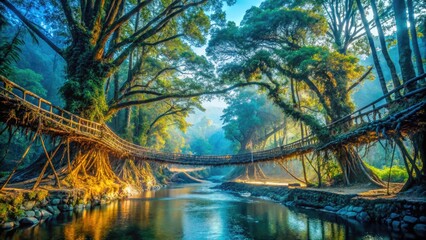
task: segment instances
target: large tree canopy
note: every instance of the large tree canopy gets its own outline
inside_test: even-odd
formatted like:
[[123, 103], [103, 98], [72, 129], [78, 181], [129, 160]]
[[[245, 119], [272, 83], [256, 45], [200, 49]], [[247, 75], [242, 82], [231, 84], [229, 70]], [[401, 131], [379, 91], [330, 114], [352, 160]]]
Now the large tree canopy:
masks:
[[[0, 1], [5, 6], [33, 32], [41, 38], [67, 62], [67, 81], [61, 89], [68, 110], [96, 120], [103, 120], [105, 114], [108, 110], [107, 102], [104, 89], [106, 81], [132, 54], [137, 49], [152, 46], [160, 47], [178, 38], [196, 45], [202, 44], [211, 25], [211, 20], [218, 21], [223, 20], [224, 15], [221, 9], [224, 1], [231, 5], [232, 0], [193, 0], [189, 1], [179, 0], [162, 1], [158, 0], [141, 0], [135, 1], [121, 0], [95, 1], [51, 0], [10, 2], [6, 0]], [[116, 100], [113, 104], [118, 104]]]

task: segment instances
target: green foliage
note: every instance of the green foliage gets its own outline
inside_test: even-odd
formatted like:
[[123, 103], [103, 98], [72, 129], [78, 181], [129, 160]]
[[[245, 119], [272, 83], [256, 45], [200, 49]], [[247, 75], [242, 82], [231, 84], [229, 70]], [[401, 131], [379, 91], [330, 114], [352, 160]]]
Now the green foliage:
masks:
[[390, 174], [390, 181], [393, 182], [398, 182], [402, 183], [407, 181], [408, 179], [408, 174], [406, 170], [403, 166], [396, 165], [391, 168], [388, 166], [386, 166], [382, 169], [374, 167], [365, 163], [369, 169], [370, 169], [383, 181], [388, 181], [389, 177], [389, 172]]
[[30, 200], [42, 201], [42, 200], [46, 198], [49, 194], [47, 190], [34, 190], [32, 191], [26, 192], [25, 197]]
[[[21, 46], [24, 42], [23, 43], [22, 36], [21, 27], [19, 27], [17, 31], [11, 31], [15, 34], [11, 36], [4, 36], [2, 33], [0, 36], [0, 75], [8, 76], [12, 70], [12, 65], [18, 61], [21, 50]], [[0, 13], [0, 31], [5, 29], [10, 31], [11, 30], [8, 22], [4, 15]], [[4, 6], [0, 6], [0, 11], [2, 7]]]
[[19, 85], [28, 90], [34, 93], [35, 93], [41, 97], [46, 97], [46, 91], [41, 83], [42, 83], [43, 79], [42, 75], [39, 74], [30, 69], [24, 69], [14, 68], [13, 67], [11, 75], [10, 73], [10, 79]]
[[275, 132], [282, 128], [283, 114], [263, 95], [259, 95], [255, 89], [245, 89], [236, 93], [235, 96], [231, 96], [227, 98], [228, 106], [223, 112], [224, 114], [221, 118], [224, 124], [225, 136], [235, 144], [239, 152], [245, 152], [263, 148], [270, 132]]
[[0, 203], [0, 223], [2, 220], [6, 220], [8, 215], [8, 213], [9, 205], [5, 203]]

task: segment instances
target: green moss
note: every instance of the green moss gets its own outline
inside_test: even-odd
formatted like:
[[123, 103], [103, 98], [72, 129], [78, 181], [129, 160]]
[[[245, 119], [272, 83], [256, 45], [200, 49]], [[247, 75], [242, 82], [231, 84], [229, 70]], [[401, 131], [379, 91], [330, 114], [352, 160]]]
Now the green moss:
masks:
[[8, 214], [8, 210], [10, 205], [9, 205], [5, 203], [0, 203], [0, 222], [7, 219]]
[[18, 193], [17, 195], [16, 193], [16, 197], [15, 195], [12, 201], [12, 206], [16, 207], [21, 205], [23, 203], [24, 199], [24, 197], [22, 193]]
[[38, 190], [37, 193], [36, 199], [37, 201], [41, 201], [45, 199], [48, 195], [49, 194], [48, 191], [44, 190]]

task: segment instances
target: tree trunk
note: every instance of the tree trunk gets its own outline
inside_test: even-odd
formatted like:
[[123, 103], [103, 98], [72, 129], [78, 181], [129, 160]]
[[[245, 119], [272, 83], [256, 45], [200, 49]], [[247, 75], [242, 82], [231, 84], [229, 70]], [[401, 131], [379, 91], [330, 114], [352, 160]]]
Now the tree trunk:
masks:
[[[399, 55], [399, 63], [401, 70], [402, 78], [404, 83], [411, 79], [415, 77], [414, 67], [411, 60], [411, 50], [410, 45], [409, 34], [407, 24], [406, 6], [404, 0], [393, 0], [393, 6], [395, 17], [396, 27], [397, 43]], [[406, 90], [409, 91], [415, 89], [415, 84], [410, 84]]]
[[[379, 17], [376, 4], [376, 0], [371, 0], [371, 4], [377, 29], [383, 55], [390, 70], [392, 79], [393, 80], [394, 88], [396, 88], [400, 86], [400, 80], [397, 74], [396, 68], [388, 52], [384, 34]], [[400, 97], [400, 93], [401, 92], [397, 91], [395, 97], [396, 98]]]
[[416, 28], [416, 23], [414, 15], [414, 9], [412, 0], [407, 0], [408, 16], [410, 24], [410, 28], [412, 44], [414, 54], [416, 62], [417, 71], [418, 75], [420, 75], [424, 73], [424, 71], [422, 59], [419, 47]]
[[[377, 53], [372, 35], [370, 31], [369, 25], [365, 15], [364, 9], [362, 5], [360, 0], [356, 0], [361, 17], [369, 44], [370, 46], [371, 52], [376, 70], [382, 90], [384, 95], [388, 95], [388, 90], [386, 85], [386, 81], [384, 78], [384, 76]], [[386, 99], [387, 102], [390, 102], [391, 100], [390, 96], [387, 96]]]
[[338, 162], [342, 170], [344, 184], [348, 185], [356, 183], [372, 183], [378, 186], [384, 187], [384, 183], [369, 169], [365, 165], [354, 148], [350, 146], [340, 146], [335, 149], [335, 154], [338, 160]]
[[233, 169], [230, 174], [229, 174], [224, 178], [229, 181], [236, 180], [263, 180], [267, 179], [267, 178], [260, 166], [257, 164], [249, 164], [251, 165], [242, 166], [238, 166]]

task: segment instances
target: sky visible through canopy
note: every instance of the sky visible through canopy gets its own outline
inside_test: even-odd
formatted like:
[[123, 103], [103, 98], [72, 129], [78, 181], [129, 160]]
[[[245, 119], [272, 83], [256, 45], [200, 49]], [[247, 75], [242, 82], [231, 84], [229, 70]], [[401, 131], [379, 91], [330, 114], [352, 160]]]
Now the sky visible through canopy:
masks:
[[[245, 12], [253, 6], [257, 6], [258, 7], [263, 0], [237, 0], [237, 1], [234, 5], [230, 6], [224, 6], [224, 9], [226, 13], [226, 17], [227, 21], [234, 21], [238, 26], [244, 16]], [[203, 103], [203, 107], [206, 108], [206, 112], [209, 111], [209, 108], [216, 107], [224, 109], [227, 106], [225, 102], [219, 99], [215, 98], [210, 101], [204, 101]], [[196, 49], [196, 53], [205, 55], [205, 46], [201, 47], [203, 48]], [[197, 114], [195, 115], [201, 114], [198, 110], [195, 114]], [[195, 116], [191, 116], [192, 118]]]

